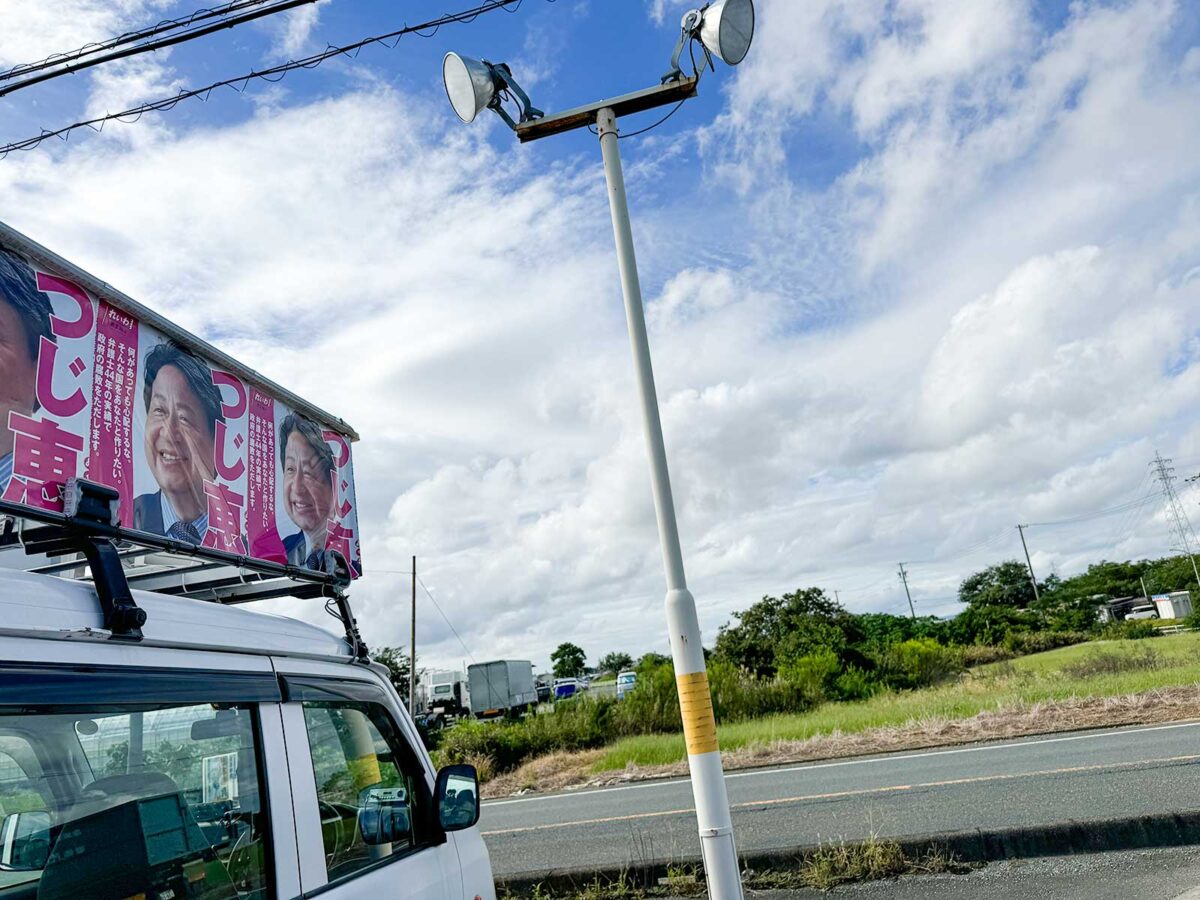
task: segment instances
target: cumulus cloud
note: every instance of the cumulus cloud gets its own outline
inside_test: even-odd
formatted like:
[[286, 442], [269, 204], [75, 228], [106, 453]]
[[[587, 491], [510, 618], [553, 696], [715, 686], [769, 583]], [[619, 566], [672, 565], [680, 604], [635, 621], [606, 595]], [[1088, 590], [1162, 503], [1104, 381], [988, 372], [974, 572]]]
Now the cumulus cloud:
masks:
[[[1160, 3], [1078, 4], [1049, 32], [1029, 3], [763, 1], [755, 54], [728, 78], [726, 107], [699, 135], [701, 183], [689, 199], [687, 241], [680, 239], [678, 202], [662, 197], [635, 222], [645, 279], [647, 314], [686, 561], [706, 634], [761, 594], [820, 583], [854, 609], [908, 610], [894, 565], [907, 559], [920, 612], [953, 612], [956, 583], [972, 569], [1018, 553], [1016, 522], [1046, 523], [1148, 497], [1115, 516], [1029, 532], [1035, 567], [1067, 573], [1100, 556], [1158, 554], [1168, 546], [1145, 468], [1156, 447], [1199, 469], [1200, 186], [1198, 64], [1166, 40], [1183, 8]], [[492, 149], [487, 132], [438, 126], [441, 98], [361, 85], [321, 100], [282, 99], [241, 122], [161, 132], [152, 140], [93, 142], [9, 160], [0, 169], [0, 200], [11, 223], [355, 425], [364, 437], [355, 452], [368, 574], [354, 594], [370, 642], [403, 644], [409, 556], [476, 658], [546, 658], [560, 640], [580, 642], [594, 659], [609, 649], [663, 649], [661, 565], [602, 178], [591, 157], [554, 163]], [[419, 641], [430, 663], [455, 663], [467, 653], [423, 598]], [[809, 179], [809, 137], [835, 131], [844, 149], [827, 177]], [[654, 198], [662, 166], [630, 150], [630, 189]], [[653, 2], [651, 16], [674, 14], [677, 3]]]

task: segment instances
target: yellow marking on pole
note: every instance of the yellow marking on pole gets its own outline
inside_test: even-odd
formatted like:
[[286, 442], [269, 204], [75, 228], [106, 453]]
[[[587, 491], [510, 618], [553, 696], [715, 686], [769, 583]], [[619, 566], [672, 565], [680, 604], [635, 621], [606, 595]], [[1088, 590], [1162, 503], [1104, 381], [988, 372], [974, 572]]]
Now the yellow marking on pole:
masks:
[[[890, 794], [929, 788], [946, 787], [1000, 781], [1011, 781], [1025, 778], [1106, 770], [1130, 770], [1158, 764], [1200, 761], [1200, 754], [1194, 754], [1122, 763], [1096, 764], [1014, 774], [1003, 774], [969, 777], [913, 784], [907, 784], [769, 799], [731, 804], [730, 810], [764, 808], [784, 804], [837, 799], [875, 794]], [[481, 832], [484, 836], [541, 831], [567, 827], [656, 818], [695, 813], [694, 807], [683, 809], [633, 814]]]
[[378, 759], [375, 753], [371, 752], [352, 759], [347, 760], [347, 767], [351, 776], [352, 783], [357, 791], [380, 784], [383, 781]]
[[688, 755], [696, 755], [718, 751], [716, 725], [706, 671], [677, 675], [677, 682], [685, 740]]

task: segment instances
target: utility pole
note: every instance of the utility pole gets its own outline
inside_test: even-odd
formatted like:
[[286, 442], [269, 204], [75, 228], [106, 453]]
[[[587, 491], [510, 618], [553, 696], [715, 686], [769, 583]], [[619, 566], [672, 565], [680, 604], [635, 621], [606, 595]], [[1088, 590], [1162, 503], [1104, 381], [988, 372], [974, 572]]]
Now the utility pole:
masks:
[[1037, 583], [1023, 531], [1024, 525], [1018, 524], [1017, 528], [1019, 532], [1027, 563], [1029, 573], [1035, 597], [1035, 601], [1040, 601], [1040, 595]]
[[1183, 550], [1189, 557], [1198, 586], [1200, 586], [1200, 576], [1189, 536], [1194, 537], [1190, 524], [1173, 487], [1175, 468], [1171, 465], [1172, 459], [1163, 457], [1156, 450], [1155, 459], [1151, 464], [1162, 486], [1172, 524], [1172, 530], [1180, 539]]
[[835, 601], [839, 606], [840, 604], [840, 595], [839, 591], [835, 589]]
[[1143, 591], [1144, 598], [1148, 600], [1149, 597], [1144, 578], [1144, 576], [1139, 576], [1139, 578]]
[[899, 565], [899, 576], [903, 582], [910, 609], [910, 614], [912, 619], [915, 620], [915, 610], [909, 589], [907, 578], [907, 574], [902, 561]]
[[417, 560], [415, 554], [412, 558], [412, 575], [410, 652], [409, 699], [409, 711], [411, 716], [415, 717], [416, 705], [415, 689], [416, 685], [416, 617]]

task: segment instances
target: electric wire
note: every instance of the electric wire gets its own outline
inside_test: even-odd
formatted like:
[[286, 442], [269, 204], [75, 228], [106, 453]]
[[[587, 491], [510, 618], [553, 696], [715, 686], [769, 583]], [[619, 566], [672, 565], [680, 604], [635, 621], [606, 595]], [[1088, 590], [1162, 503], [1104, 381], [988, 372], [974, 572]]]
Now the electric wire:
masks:
[[[472, 662], [476, 662], [475, 658], [439, 604], [421, 578], [417, 576], [418, 583], [452, 632], [462, 648]], [[414, 574], [410, 571], [379, 569], [372, 568], [370, 571], [375, 574], [387, 574], [407, 577], [411, 579]]]
[[0, 98], [25, 88], [92, 67], [173, 46], [272, 15], [317, 2], [317, 0], [282, 0], [269, 6], [265, 6], [234, 16], [224, 18], [213, 24], [198, 28], [193, 28], [182, 33], [113, 51], [97, 57], [69, 63], [60, 68], [42, 72], [12, 83], [0, 86]]
[[405, 35], [414, 34], [423, 37], [432, 37], [443, 25], [474, 22], [481, 15], [501, 9], [514, 14], [525, 0], [488, 0], [477, 6], [412, 26], [407, 26], [385, 34], [376, 35], [342, 46], [328, 46], [326, 50], [301, 59], [215, 82], [200, 88], [181, 91], [175, 95], [139, 105], [117, 113], [110, 113], [53, 130], [44, 130], [38, 135], [0, 146], [0, 161], [15, 151], [29, 151], [54, 136], [66, 141], [74, 131], [85, 127], [100, 132], [104, 124], [115, 120], [129, 125], [147, 113], [170, 110], [182, 101], [199, 97], [206, 103], [214, 91], [226, 86], [242, 94], [252, 81], [259, 80], [275, 83], [283, 79], [288, 73], [300, 69], [314, 69], [330, 58], [343, 55], [353, 59], [366, 47], [377, 44], [393, 50]]
[[929, 565], [954, 561], [987, 550], [997, 547], [1006, 540], [1011, 538], [1010, 528], [1005, 530], [959, 549], [949, 555], [937, 555], [930, 557], [904, 561], [908, 565]]
[[1161, 496], [1160, 492], [1156, 491], [1151, 494], [1107, 508], [1054, 521], [1027, 523], [1025, 528], [1044, 527], [1053, 527], [1078, 523], [1128, 511], [1151, 497]]
[[[670, 111], [652, 124], [636, 131], [625, 134], [617, 134], [618, 140], [636, 137], [646, 133], [662, 125], [673, 116], [689, 97], [685, 97], [673, 106]], [[697, 78], [698, 70], [694, 54], [695, 38], [689, 40], [689, 52], [692, 64], [692, 78]], [[587, 125], [588, 130], [596, 136], [600, 133], [594, 125]], [[712, 65], [711, 55], [705, 46], [704, 51], [708, 64]]]
[[186, 16], [162, 20], [155, 26], [128, 32], [103, 41], [89, 43], [73, 51], [53, 53], [35, 62], [20, 64], [0, 73], [0, 82], [82, 58], [89, 55], [150, 38], [176, 29], [189, 27], [199, 22], [228, 15], [243, 9], [260, 6], [273, 0], [232, 0], [232, 2], [209, 8], [200, 9]]
[[477, 662], [473, 655], [452, 624], [430, 591], [421, 578], [417, 575], [417, 581], [420, 585], [429, 599], [442, 617], [467, 655], [473, 663]]

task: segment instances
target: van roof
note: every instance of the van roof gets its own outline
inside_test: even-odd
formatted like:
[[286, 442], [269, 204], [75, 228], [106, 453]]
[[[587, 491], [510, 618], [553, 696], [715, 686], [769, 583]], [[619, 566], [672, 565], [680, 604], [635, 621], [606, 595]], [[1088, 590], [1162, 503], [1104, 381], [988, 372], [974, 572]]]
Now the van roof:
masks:
[[[144, 643], [271, 654], [353, 658], [348, 641], [316, 626], [291, 618], [218, 603], [133, 590], [134, 601], [148, 614], [143, 630]], [[103, 615], [92, 583], [9, 569], [0, 569], [0, 634], [66, 639], [77, 638], [82, 631], [103, 629]]]

